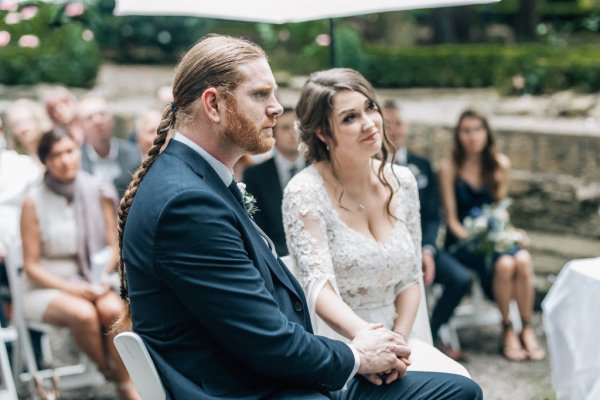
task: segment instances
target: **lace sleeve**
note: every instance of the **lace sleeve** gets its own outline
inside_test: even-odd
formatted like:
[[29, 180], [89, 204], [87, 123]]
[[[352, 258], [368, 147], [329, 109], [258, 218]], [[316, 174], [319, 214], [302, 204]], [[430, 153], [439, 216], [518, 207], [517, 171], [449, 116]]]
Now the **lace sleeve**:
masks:
[[399, 179], [400, 185], [396, 193], [398, 197], [397, 201], [400, 207], [404, 207], [399, 216], [403, 218], [411, 238], [414, 249], [414, 262], [409, 271], [407, 276], [396, 288], [396, 295], [413, 284], [419, 281], [422, 275], [422, 260], [421, 245], [422, 237], [420, 215], [420, 203], [418, 195], [418, 187], [414, 175], [407, 168], [394, 165], [395, 172]]
[[296, 269], [295, 273], [307, 295], [307, 298], [312, 297], [309, 293], [316, 295], [328, 280], [337, 291], [336, 279], [328, 244], [326, 217], [323, 207], [324, 202], [322, 187], [311, 169], [307, 169], [294, 177], [286, 187], [283, 198], [282, 209], [283, 220], [287, 243], [291, 256], [295, 259]]

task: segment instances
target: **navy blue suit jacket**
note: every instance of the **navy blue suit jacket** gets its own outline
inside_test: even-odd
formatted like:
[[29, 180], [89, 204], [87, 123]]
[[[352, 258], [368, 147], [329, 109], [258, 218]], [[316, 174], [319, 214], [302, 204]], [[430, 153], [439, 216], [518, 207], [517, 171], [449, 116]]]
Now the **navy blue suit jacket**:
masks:
[[440, 201], [436, 176], [429, 161], [425, 158], [409, 152], [407, 154], [407, 166], [414, 174], [417, 182], [421, 211], [422, 245], [430, 245], [437, 249], [436, 241], [441, 220], [440, 207]]
[[341, 389], [354, 366], [353, 354], [346, 344], [312, 334], [305, 298], [299, 285], [280, 260], [275, 258], [248, 218], [243, 208], [209, 164], [189, 146], [172, 140], [145, 175], [130, 210], [124, 232], [123, 255], [126, 269], [134, 330], [141, 336], [148, 348], [170, 397], [175, 399], [226, 398], [260, 399], [281, 390], [301, 388], [322, 392]]

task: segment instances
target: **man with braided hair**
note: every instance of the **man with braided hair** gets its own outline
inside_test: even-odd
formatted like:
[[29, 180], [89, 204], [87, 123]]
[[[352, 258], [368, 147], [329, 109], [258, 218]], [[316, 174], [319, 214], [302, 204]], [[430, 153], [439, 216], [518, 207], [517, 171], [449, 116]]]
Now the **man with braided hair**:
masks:
[[[313, 335], [305, 298], [299, 285], [277, 256], [271, 241], [252, 221], [243, 205], [248, 205], [248, 194], [242, 194], [233, 179], [232, 167], [242, 155], [266, 152], [274, 145], [273, 128], [282, 110], [274, 95], [276, 84], [263, 51], [253, 43], [230, 37], [210, 35], [199, 42], [184, 56], [176, 71], [173, 90], [174, 100], [164, 111], [156, 140], [122, 200], [119, 215], [119, 235], [121, 251], [122, 296], [129, 300], [132, 327], [143, 339], [156, 365], [170, 399], [222, 398], [251, 399], [328, 399], [477, 398], [478, 387], [449, 374], [405, 374], [410, 352], [400, 337], [379, 325], [373, 325], [357, 334], [350, 344]], [[165, 150], [160, 152], [171, 129], [175, 133]]]

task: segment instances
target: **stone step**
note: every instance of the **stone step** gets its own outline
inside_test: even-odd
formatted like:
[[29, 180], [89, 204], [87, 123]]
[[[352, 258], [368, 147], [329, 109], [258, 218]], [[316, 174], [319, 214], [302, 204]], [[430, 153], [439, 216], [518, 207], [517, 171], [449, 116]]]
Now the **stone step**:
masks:
[[528, 230], [527, 233], [530, 239], [530, 251], [532, 255], [536, 274], [558, 274], [565, 263], [573, 259], [588, 258], [596, 257], [600, 256], [600, 240], [571, 235], [562, 235], [538, 231], [532, 231]]

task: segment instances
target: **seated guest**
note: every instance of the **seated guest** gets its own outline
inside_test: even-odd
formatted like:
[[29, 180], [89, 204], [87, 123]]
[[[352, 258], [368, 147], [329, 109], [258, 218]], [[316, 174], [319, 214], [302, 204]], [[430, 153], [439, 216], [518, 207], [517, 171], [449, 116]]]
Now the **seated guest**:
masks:
[[129, 183], [133, 174], [140, 162], [139, 152], [133, 144], [125, 140], [113, 137], [113, 129], [114, 121], [104, 98], [91, 95], [81, 100], [78, 106], [78, 117], [84, 133], [85, 141], [82, 147], [81, 162], [82, 169], [106, 182], [112, 183], [121, 197]]
[[295, 115], [292, 108], [284, 108], [283, 114], [277, 118], [277, 123], [273, 130], [273, 134], [275, 138], [275, 150], [272, 158], [260, 164], [250, 167], [245, 171], [243, 182], [247, 185], [247, 189], [256, 199], [257, 210], [253, 217], [258, 226], [271, 238], [275, 245], [278, 255], [283, 256], [288, 254], [283, 226], [281, 209], [283, 190], [291, 178], [299, 171], [305, 167], [305, 160], [298, 151], [299, 137], [294, 127]]
[[[19, 232], [19, 222], [21, 211], [22, 202], [27, 192], [31, 187], [39, 178], [41, 174], [41, 170], [35, 161], [30, 157], [26, 155], [21, 155], [12, 150], [0, 148], [0, 284], [4, 285], [8, 285], [4, 262], [8, 252], [9, 246], [13, 244], [15, 240], [20, 237]], [[0, 321], [3, 327], [7, 326], [7, 322], [2, 305], [0, 303]], [[0, 138], [4, 137], [2, 126], [2, 122], [0, 119]]]
[[399, 109], [395, 101], [389, 100], [383, 104], [383, 113], [386, 129], [390, 139], [396, 150], [396, 163], [406, 166], [415, 175], [419, 196], [421, 215], [422, 245], [422, 263], [425, 285], [435, 282], [444, 285], [444, 292], [437, 302], [431, 317], [431, 330], [435, 345], [452, 359], [461, 360], [465, 358], [464, 352], [450, 348], [442, 344], [438, 335], [440, 326], [447, 323], [462, 298], [469, 290], [471, 286], [471, 277], [466, 267], [445, 251], [437, 248], [436, 241], [441, 218], [437, 181], [430, 162], [425, 158], [417, 155], [407, 150], [406, 143], [408, 134], [407, 123], [401, 118]]
[[[469, 232], [464, 224], [467, 217], [472, 216], [475, 210], [496, 204], [507, 198], [509, 185], [510, 161], [506, 155], [497, 152], [493, 135], [486, 118], [476, 111], [468, 110], [462, 113], [454, 130], [452, 156], [440, 161], [440, 186], [447, 222], [446, 249], [454, 249], [454, 256], [464, 264], [478, 272], [484, 292], [496, 302], [502, 316], [503, 337], [501, 349], [504, 357], [511, 361], [540, 360], [545, 357], [545, 352], [538, 342], [530, 322], [533, 311], [534, 290], [533, 283], [533, 268], [529, 252], [521, 247], [528, 241], [525, 235], [520, 245], [506, 251], [494, 251], [489, 258], [480, 252], [472, 250], [469, 246], [461, 246], [469, 237]], [[514, 299], [517, 303], [522, 321], [523, 328], [519, 336], [514, 332], [509, 315], [509, 304]]]
[[148, 109], [141, 113], [137, 118], [135, 122], [135, 136], [139, 151], [143, 158], [148, 152], [148, 150], [152, 147], [154, 139], [156, 138], [158, 128], [160, 124], [162, 117], [160, 112], [154, 109]]
[[[24, 201], [21, 218], [21, 231], [26, 278], [23, 299], [24, 314], [27, 319], [70, 328], [78, 347], [87, 354], [105, 376], [116, 381], [121, 395], [126, 399], [139, 399], [114, 346], [112, 334], [108, 333], [112, 325], [124, 309], [124, 302], [105, 285], [98, 281], [97, 268], [114, 269], [117, 260], [116, 213], [116, 194], [111, 186], [100, 182], [79, 169], [80, 151], [76, 140], [66, 131], [56, 128], [43, 135], [40, 141], [38, 155], [47, 170], [42, 183], [31, 191]], [[91, 257], [108, 246], [112, 248], [113, 256], [104, 267], [95, 265]]]
[[82, 128], [77, 117], [77, 111], [78, 101], [74, 94], [64, 87], [60, 86], [49, 90], [44, 97], [44, 103], [48, 114], [54, 124], [66, 130], [72, 134], [77, 141], [81, 144], [84, 140]]
[[37, 103], [28, 99], [19, 99], [10, 105], [6, 111], [7, 125], [7, 130], [11, 135], [9, 142], [13, 142], [8, 146], [20, 153], [29, 155], [37, 161], [37, 147], [41, 135], [52, 127], [52, 123], [41, 106]]

